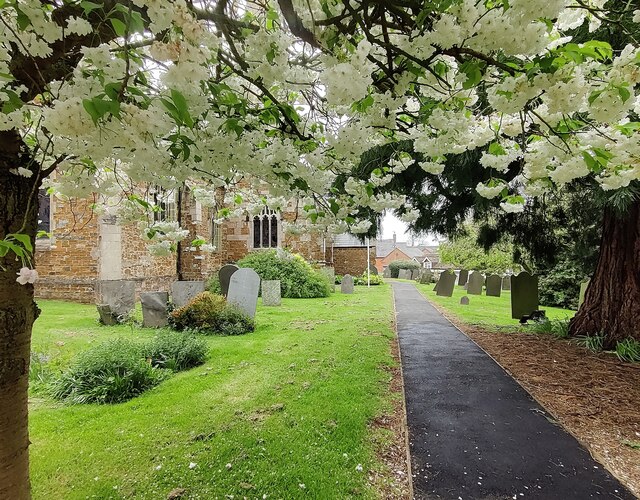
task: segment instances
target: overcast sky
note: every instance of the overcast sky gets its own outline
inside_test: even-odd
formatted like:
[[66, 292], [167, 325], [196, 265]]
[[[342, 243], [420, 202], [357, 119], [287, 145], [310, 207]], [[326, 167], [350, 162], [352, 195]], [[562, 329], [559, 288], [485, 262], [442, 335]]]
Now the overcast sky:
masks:
[[[386, 213], [382, 221], [382, 239], [392, 239], [394, 231], [396, 234], [397, 242], [411, 242], [411, 237], [407, 230], [407, 224], [403, 222], [390, 213]], [[429, 234], [426, 238], [422, 238], [424, 244], [431, 245], [437, 245], [439, 240], [433, 235]]]

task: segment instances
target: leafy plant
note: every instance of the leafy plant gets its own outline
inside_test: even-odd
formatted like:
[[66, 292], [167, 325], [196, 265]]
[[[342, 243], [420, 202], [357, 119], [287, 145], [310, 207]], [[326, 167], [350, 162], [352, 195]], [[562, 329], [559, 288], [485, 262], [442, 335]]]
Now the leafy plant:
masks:
[[535, 322], [531, 327], [533, 332], [539, 334], [546, 334], [551, 335], [559, 339], [565, 339], [569, 337], [569, 319], [561, 319], [549, 320], [545, 318], [543, 321]]
[[316, 269], [301, 256], [280, 250], [251, 252], [237, 263], [239, 267], [246, 267], [253, 268], [260, 276], [262, 280], [281, 280], [281, 295], [286, 298], [313, 298], [329, 296], [330, 288], [326, 276]]
[[540, 302], [546, 306], [551, 306], [574, 309], [577, 309], [581, 281], [587, 278], [578, 266], [572, 261], [567, 259], [559, 262], [552, 268], [545, 272], [540, 272], [539, 283]]
[[228, 305], [224, 297], [210, 292], [202, 292], [184, 306], [171, 312], [168, 320], [172, 328], [180, 331], [187, 330], [197, 333], [208, 334], [237, 335], [247, 333], [255, 329], [255, 322], [235, 307]]
[[206, 359], [208, 351], [208, 343], [204, 340], [187, 334], [175, 332], [166, 332], [157, 336], [144, 346], [143, 354], [149, 360], [152, 366], [160, 368], [166, 368], [175, 372], [185, 370], [203, 364]]
[[206, 290], [214, 294], [222, 295], [222, 290], [219, 278], [217, 274], [214, 274], [209, 277], [206, 283]]
[[47, 386], [53, 376], [53, 372], [49, 366], [49, 356], [43, 353], [35, 352], [31, 352], [29, 368], [29, 384], [31, 389], [35, 391], [39, 391]]
[[617, 356], [621, 361], [632, 362], [640, 362], [640, 342], [632, 338], [628, 338], [624, 340], [617, 343], [615, 351]]
[[[383, 281], [382, 277], [378, 275], [370, 274], [369, 278], [369, 282], [371, 286], [378, 285], [382, 285]], [[367, 275], [366, 271], [362, 275], [354, 278], [354, 285], [368, 285]]]
[[402, 269], [408, 269], [412, 270], [421, 268], [420, 264], [412, 260], [398, 260], [390, 262], [389, 267], [391, 278], [398, 278], [399, 272]]
[[154, 367], [143, 357], [143, 347], [126, 339], [114, 339], [98, 345], [80, 353], [75, 359], [70, 367], [59, 376], [51, 385], [51, 393], [54, 398], [74, 404], [89, 403], [118, 403], [132, 398], [155, 386], [165, 379], [168, 372]]
[[594, 352], [599, 352], [603, 350], [604, 343], [605, 337], [602, 333], [597, 335], [591, 335], [579, 336], [575, 338], [575, 342], [579, 345], [590, 350]]

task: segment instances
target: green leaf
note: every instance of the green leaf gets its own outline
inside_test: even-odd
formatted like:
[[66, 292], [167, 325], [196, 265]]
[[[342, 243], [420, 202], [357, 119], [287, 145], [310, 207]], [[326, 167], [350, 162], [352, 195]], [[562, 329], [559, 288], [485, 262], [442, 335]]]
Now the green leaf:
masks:
[[629, 90], [626, 86], [620, 86], [616, 87], [621, 98], [624, 104], [631, 96], [631, 92]]
[[183, 95], [179, 91], [172, 89], [171, 92], [171, 97], [175, 106], [177, 110], [182, 123], [191, 128], [194, 124], [193, 120], [190, 115], [187, 102]]
[[596, 173], [601, 172], [602, 168], [598, 161], [589, 153], [585, 151], [581, 153], [586, 164], [590, 171], [592, 171]]
[[498, 156], [506, 155], [507, 154], [504, 148], [498, 143], [494, 142], [489, 145], [488, 152], [493, 155]]
[[94, 10], [103, 8], [103, 4], [100, 4], [88, 1], [81, 1], [79, 5], [83, 9], [85, 17], [89, 13]]
[[242, 204], [243, 200], [243, 198], [240, 194], [236, 194], [234, 197], [234, 202], [237, 206], [238, 205]]
[[482, 77], [482, 72], [479, 63], [476, 61], [471, 60], [465, 62], [461, 65], [459, 70], [467, 76], [467, 80], [463, 84], [463, 89], [469, 89], [474, 87], [481, 81]]
[[22, 244], [22, 245], [26, 250], [26, 251], [30, 253], [33, 252], [33, 248], [30, 237], [28, 235], [24, 234], [12, 233], [13, 234], [9, 234], [6, 236], [14, 239]]
[[329, 199], [329, 203], [331, 212], [335, 215], [337, 215], [339, 211], [340, 207], [337, 202], [333, 199]]
[[110, 21], [116, 35], [120, 37], [124, 37], [126, 32], [127, 28], [126, 24], [119, 19], [115, 18], [111, 18]]

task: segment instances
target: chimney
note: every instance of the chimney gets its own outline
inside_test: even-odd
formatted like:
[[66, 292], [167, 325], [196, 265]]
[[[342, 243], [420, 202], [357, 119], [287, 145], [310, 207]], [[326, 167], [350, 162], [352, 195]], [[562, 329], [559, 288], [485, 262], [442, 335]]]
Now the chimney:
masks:
[[393, 232], [393, 245], [395, 248], [396, 244], [396, 234], [397, 233]]

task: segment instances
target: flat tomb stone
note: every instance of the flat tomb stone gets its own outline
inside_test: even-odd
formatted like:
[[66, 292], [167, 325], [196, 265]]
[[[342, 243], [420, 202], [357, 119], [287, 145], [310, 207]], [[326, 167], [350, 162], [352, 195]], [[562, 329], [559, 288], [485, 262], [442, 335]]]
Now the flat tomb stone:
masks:
[[341, 283], [341, 293], [346, 294], [353, 294], [354, 292], [354, 280], [352, 276], [348, 274], [347, 274], [343, 276]]
[[262, 302], [264, 306], [281, 306], [281, 280], [266, 280], [262, 282]]
[[486, 278], [486, 296], [500, 297], [501, 295], [502, 281], [502, 277], [494, 274]]
[[184, 306], [196, 296], [205, 291], [205, 281], [177, 281], [171, 284], [171, 296], [174, 306], [178, 308]]
[[252, 268], [242, 268], [234, 272], [230, 280], [227, 299], [228, 303], [236, 306], [248, 316], [255, 319], [258, 298], [260, 287], [260, 277]]
[[140, 300], [142, 305], [143, 323], [143, 327], [154, 328], [160, 328], [168, 325], [167, 305], [169, 300], [169, 294], [166, 292], [148, 292], [140, 294]]

